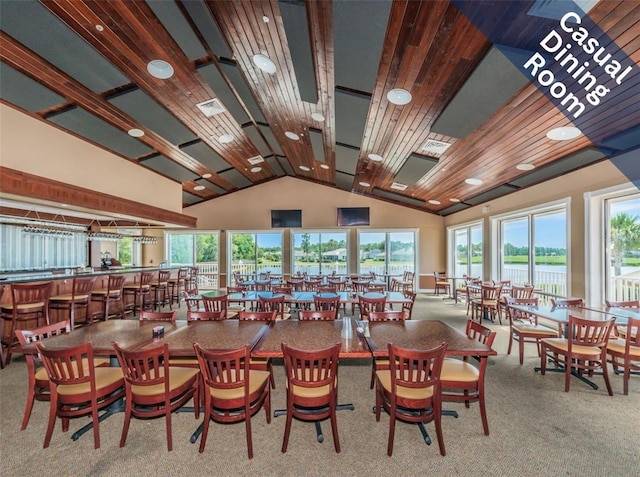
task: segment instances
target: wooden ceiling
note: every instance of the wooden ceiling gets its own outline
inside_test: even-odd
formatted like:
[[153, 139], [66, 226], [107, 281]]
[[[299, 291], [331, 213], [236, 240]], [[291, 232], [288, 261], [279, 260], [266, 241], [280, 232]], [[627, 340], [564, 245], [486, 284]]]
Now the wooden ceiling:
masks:
[[[188, 206], [288, 175], [442, 215], [476, 205], [637, 146], [603, 149], [590, 133], [569, 141], [552, 141], [545, 134], [552, 128], [572, 125], [563, 112], [497, 51], [488, 32], [454, 1], [148, 1], [43, 1], [3, 2], [0, 33], [3, 88], [0, 93], [3, 102], [107, 149], [131, 161], [182, 183], [185, 214]], [[640, 1], [603, 1], [593, 6], [588, 15], [636, 66], [640, 59]], [[532, 20], [525, 28], [513, 26], [511, 16], [525, 14], [539, 2], [487, 2], [483, 6], [487, 23], [493, 22], [506, 46], [531, 51], [531, 42], [539, 43], [544, 27]], [[616, 135], [639, 129], [638, 108], [633, 109], [611, 129]], [[160, 59], [171, 64], [174, 76], [163, 80], [149, 75], [147, 63]], [[403, 106], [392, 104], [386, 94], [396, 87], [410, 91], [411, 102]], [[207, 118], [196, 105], [215, 98], [226, 110]], [[267, 55], [277, 67], [272, 75], [257, 68], [252, 59], [255, 54]], [[422, 149], [430, 140], [451, 144], [445, 151]], [[145, 133], [136, 139], [126, 134], [133, 127]], [[535, 166], [533, 172], [515, 169], [523, 163]], [[466, 178], [481, 179], [482, 185], [467, 185]], [[222, 135], [232, 135], [230, 143], [219, 140]], [[370, 153], [382, 156], [382, 161], [371, 160]], [[286, 133], [296, 133], [300, 140], [291, 140]]]

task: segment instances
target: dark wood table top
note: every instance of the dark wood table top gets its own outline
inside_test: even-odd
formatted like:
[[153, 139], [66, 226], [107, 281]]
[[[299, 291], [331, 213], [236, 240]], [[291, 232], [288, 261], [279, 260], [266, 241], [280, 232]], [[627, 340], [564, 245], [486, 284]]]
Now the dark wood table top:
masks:
[[374, 322], [369, 323], [369, 335], [366, 339], [374, 356], [388, 356], [388, 342], [401, 347], [412, 349], [429, 349], [437, 346], [443, 342], [447, 342], [448, 346], [446, 352], [446, 356], [489, 356], [498, 354], [495, 350], [475, 340], [468, 338], [466, 334], [441, 321], [413, 320], [402, 321]]
[[[48, 338], [43, 341], [46, 347], [53, 349], [60, 349], [79, 345], [92, 341], [95, 354], [106, 355], [114, 355], [115, 351], [111, 345], [111, 341], [117, 341], [123, 348], [130, 348], [143, 346], [154, 341], [152, 329], [157, 326], [163, 326], [166, 335], [176, 330], [178, 326], [184, 326], [185, 322], [176, 323], [132, 320], [108, 320], [77, 328], [70, 333]], [[35, 345], [30, 344], [20, 348], [24, 353], [35, 352]]]
[[627, 324], [626, 317], [621, 314], [617, 314], [603, 310], [598, 310], [590, 308], [574, 307], [556, 307], [540, 305], [539, 306], [517, 305], [507, 305], [514, 309], [535, 315], [541, 318], [564, 325], [568, 324], [570, 315], [583, 319], [600, 321], [609, 319], [615, 316], [617, 324]]
[[[193, 343], [197, 342], [206, 349], [215, 350], [227, 350], [236, 349], [248, 345], [252, 350], [263, 335], [268, 331], [269, 323], [261, 321], [243, 321], [231, 319], [219, 321], [193, 321], [168, 333], [165, 331], [164, 335], [153, 342], [168, 343], [169, 347], [169, 353], [173, 356], [195, 356]], [[142, 347], [148, 348], [154, 344], [148, 343]]]
[[326, 321], [302, 321], [296, 320], [276, 321], [265, 335], [251, 355], [257, 357], [282, 357], [281, 343], [284, 342], [293, 347], [308, 350], [323, 349], [338, 343], [342, 345], [340, 357], [347, 358], [370, 357], [371, 354], [364, 340], [358, 337], [354, 320], [347, 318], [351, 322], [352, 330], [352, 338], [341, 338], [341, 332], [344, 320]]

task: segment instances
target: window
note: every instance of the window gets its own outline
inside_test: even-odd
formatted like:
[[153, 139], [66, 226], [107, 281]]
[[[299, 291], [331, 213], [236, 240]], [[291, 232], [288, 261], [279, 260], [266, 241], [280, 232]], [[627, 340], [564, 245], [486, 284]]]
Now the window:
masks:
[[610, 300], [619, 301], [636, 300], [640, 299], [640, 193], [606, 199], [604, 202], [606, 222], [606, 230], [605, 235], [607, 239], [604, 250], [606, 262], [605, 298]]
[[543, 293], [555, 296], [568, 296], [567, 252], [568, 236], [567, 202], [563, 201], [491, 219], [496, 232], [498, 252], [497, 254], [498, 262], [494, 268], [496, 279], [509, 280], [514, 284], [531, 283]]
[[118, 229], [118, 232], [124, 236], [118, 241], [117, 252], [117, 257], [120, 263], [124, 266], [134, 266], [142, 264], [142, 253], [141, 244], [134, 241], [132, 236], [141, 235], [141, 229]]
[[317, 275], [321, 274], [330, 275], [334, 273], [338, 275], [348, 275], [348, 257], [347, 232], [342, 232], [319, 231], [315, 232], [293, 233], [292, 274], [300, 274]]
[[25, 233], [25, 227], [21, 225], [0, 224], [0, 271], [19, 271], [84, 267], [88, 265], [88, 255], [87, 236], [84, 231], [65, 230], [63, 234]]
[[466, 275], [470, 277], [479, 278], [483, 278], [483, 227], [481, 222], [474, 224], [469, 224], [448, 229], [448, 234], [451, 253], [449, 259], [448, 275], [457, 278], [461, 278]]
[[179, 232], [167, 232], [166, 237], [166, 244], [167, 249], [165, 255], [168, 259], [169, 266], [175, 267], [199, 266], [198, 283], [198, 288], [218, 288], [219, 280], [219, 232], [204, 231], [191, 233]]
[[359, 274], [366, 274], [372, 272], [381, 275], [401, 276], [404, 271], [415, 272], [416, 254], [415, 248], [416, 232], [407, 230], [390, 232], [380, 231], [362, 231], [358, 230], [359, 242]]
[[281, 232], [266, 232], [262, 233], [248, 232], [230, 232], [228, 241], [229, 247], [230, 265], [229, 276], [232, 276], [233, 272], [238, 272], [243, 275], [255, 273], [268, 272], [279, 275], [283, 274], [282, 265], [283, 237]]

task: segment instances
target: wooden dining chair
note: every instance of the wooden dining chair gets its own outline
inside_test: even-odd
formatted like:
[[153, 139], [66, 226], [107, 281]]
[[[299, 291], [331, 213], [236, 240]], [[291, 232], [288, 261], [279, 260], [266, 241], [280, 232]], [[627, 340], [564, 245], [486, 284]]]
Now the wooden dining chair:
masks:
[[550, 300], [552, 307], [566, 308], [571, 307], [576, 307], [580, 308], [584, 307], [584, 302], [582, 298], [570, 298], [566, 299], [552, 298]]
[[[401, 310], [387, 310], [378, 312], [374, 311], [370, 312], [368, 318], [370, 322], [395, 321], [404, 321], [406, 317], [405, 313]], [[375, 374], [378, 369], [389, 369], [389, 361], [388, 357], [376, 357], [374, 356], [372, 360], [372, 367], [370, 383], [370, 389], [374, 389], [375, 379]]]
[[608, 393], [611, 397], [613, 394], [608, 375], [607, 356], [607, 346], [610, 334], [613, 328], [615, 317], [600, 321], [579, 318], [569, 314], [568, 332], [567, 337], [547, 338], [541, 340], [541, 375], [545, 375], [548, 360], [553, 361], [558, 368], [564, 367], [565, 375], [565, 393], [570, 391], [571, 375], [581, 375], [585, 373], [591, 375], [596, 371], [601, 371], [607, 388]]
[[371, 298], [360, 295], [358, 295], [358, 304], [360, 311], [360, 320], [367, 320], [369, 313], [373, 311], [378, 312], [385, 311], [387, 297], [384, 295], [378, 298]]
[[[512, 308], [507, 306], [507, 315], [509, 320], [510, 336], [507, 352], [508, 355], [511, 354], [512, 345], [514, 341], [518, 342], [519, 350], [519, 364], [523, 365], [525, 343], [535, 343], [538, 355], [541, 356], [540, 343], [543, 338], [556, 338], [560, 335], [558, 328], [553, 329], [539, 324], [537, 315]], [[507, 305], [516, 305], [538, 306], [539, 298], [516, 298], [510, 296], [505, 297]]]
[[223, 321], [227, 319], [223, 311], [187, 311], [187, 322], [198, 321]]
[[624, 338], [622, 339], [609, 340], [606, 349], [608, 360], [612, 365], [614, 370], [617, 374], [621, 373], [623, 377], [623, 394], [628, 395], [630, 375], [640, 375], [640, 319], [628, 317], [625, 329]]
[[450, 287], [451, 285], [447, 277], [445, 272], [438, 272], [434, 271], [433, 273], [435, 282], [434, 291], [434, 295], [439, 295], [441, 290], [446, 295], [450, 295]]
[[[50, 401], [50, 387], [48, 375], [40, 357], [37, 353], [25, 353], [24, 356], [27, 367], [28, 381], [27, 398], [25, 408], [24, 416], [22, 421], [21, 430], [25, 430], [29, 422], [33, 407], [34, 401]], [[16, 335], [19, 345], [24, 346], [53, 336], [57, 336], [71, 331], [71, 324], [70, 320], [65, 320], [33, 329], [27, 330], [16, 330]], [[94, 366], [109, 366], [109, 358], [94, 358]], [[84, 362], [83, 365], [88, 372], [88, 363]]]
[[[30, 322], [35, 321], [36, 328], [50, 323], [49, 314], [49, 303], [53, 282], [47, 280], [46, 282], [24, 283], [14, 283], [10, 286], [12, 302], [0, 305], [0, 316], [3, 327], [1, 337], [1, 344], [6, 346], [5, 366], [10, 364], [13, 351], [16, 345], [16, 330], [27, 328]], [[3, 352], [0, 344], [0, 353]], [[5, 326], [8, 321], [10, 326]]]
[[171, 277], [171, 270], [159, 270], [156, 279], [150, 282], [151, 292], [153, 303], [153, 309], [157, 311], [168, 305], [171, 310], [172, 304], [169, 295], [169, 280]]
[[502, 322], [502, 319], [500, 302], [501, 296], [502, 285], [493, 285], [481, 284], [480, 296], [471, 300], [471, 309], [472, 307], [471, 319], [477, 319], [480, 324], [485, 316], [492, 321], [497, 317], [501, 326]]
[[204, 311], [213, 312], [222, 312], [223, 316], [227, 317], [228, 301], [228, 296], [227, 294], [216, 296], [208, 296], [202, 293], [201, 300], [203, 304]]
[[199, 368], [205, 388], [204, 397], [204, 421], [199, 450], [200, 453], [204, 452], [211, 420], [224, 424], [240, 422], [245, 421], [245, 427], [248, 456], [250, 460], [253, 456], [252, 434], [251, 427], [251, 417], [264, 407], [267, 423], [271, 422], [271, 399], [269, 382], [270, 378], [269, 372], [262, 370], [258, 370], [250, 368], [250, 350], [248, 346], [234, 350], [226, 351], [212, 351], [204, 349], [198, 342], [193, 344], [199, 364]]
[[150, 321], [171, 322], [175, 322], [177, 318], [178, 311], [176, 310], [171, 311], [167, 312], [149, 311], [142, 310], [139, 315], [139, 321]]
[[200, 308], [200, 296], [197, 289], [190, 289], [186, 290], [180, 291], [181, 299], [186, 305], [188, 311], [204, 311], [204, 308]]
[[199, 370], [187, 367], [170, 366], [169, 359], [169, 347], [167, 343], [144, 350], [129, 350], [121, 347], [116, 341], [111, 344], [115, 350], [124, 377], [125, 387], [125, 414], [120, 443], [120, 447], [124, 447], [127, 439], [131, 418], [146, 419], [164, 417], [166, 424], [166, 436], [168, 452], [172, 450], [172, 431], [171, 414], [184, 406], [190, 399], [194, 398], [194, 413], [197, 420], [200, 411], [198, 387], [198, 380]]
[[288, 320], [291, 316], [290, 310], [285, 301], [285, 295], [276, 295], [269, 297], [259, 295], [258, 300], [258, 311], [263, 311], [267, 312], [272, 311], [276, 313], [276, 320]]
[[170, 276], [168, 283], [168, 294], [169, 300], [171, 305], [175, 303], [180, 307], [180, 291], [187, 289], [187, 281], [189, 277], [189, 268], [184, 267], [178, 269], [176, 276]]
[[99, 412], [107, 408], [124, 397], [124, 378], [120, 367], [97, 367], [94, 359], [93, 346], [91, 342], [64, 349], [49, 349], [40, 341], [34, 343], [46, 369], [50, 383], [50, 407], [49, 418], [43, 448], [49, 447], [57, 417], [61, 418], [63, 433], [69, 429], [69, 420], [76, 417], [91, 416], [94, 438], [94, 449], [100, 448], [99, 419]]
[[[485, 435], [489, 435], [489, 429], [485, 401], [485, 376], [488, 360], [487, 356], [464, 356], [463, 359], [448, 358], [444, 360], [441, 375], [443, 394], [443, 401], [464, 402], [466, 407], [470, 408], [470, 402], [478, 402], [483, 428]], [[472, 320], [467, 320], [466, 334], [469, 339], [475, 340], [489, 347], [493, 345], [496, 336], [496, 332]], [[470, 357], [479, 364], [475, 367], [470, 361]]]
[[[275, 322], [277, 313], [276, 311], [247, 311], [243, 310], [238, 313], [238, 319], [246, 321], [256, 321]], [[271, 386], [274, 390], [276, 386], [275, 378], [273, 374], [273, 367], [271, 358], [251, 357], [250, 364], [252, 369], [265, 370], [269, 372]]]
[[286, 409], [286, 420], [282, 448], [283, 454], [287, 451], [292, 421], [294, 417], [299, 420], [315, 422], [317, 427], [320, 421], [329, 418], [331, 423], [335, 452], [340, 453], [340, 444], [339, 440], [336, 415], [338, 390], [338, 357], [341, 345], [338, 343], [326, 349], [314, 350], [300, 350], [283, 343], [281, 343], [285, 369], [287, 386]]
[[314, 306], [315, 310], [320, 311], [334, 311], [334, 319], [337, 319], [341, 301], [339, 295], [334, 293], [335, 294], [318, 294], [313, 296], [314, 302]]
[[416, 292], [404, 292], [404, 296], [408, 301], [403, 302], [402, 305], [401, 310], [407, 320], [412, 319], [413, 308], [415, 303], [416, 296]]
[[320, 321], [332, 321], [336, 320], [336, 312], [333, 310], [300, 310], [298, 313], [298, 320], [303, 321], [311, 321], [315, 320]]
[[[442, 395], [441, 372], [447, 344], [443, 342], [437, 347], [426, 350], [405, 349], [388, 342], [389, 368], [376, 371], [376, 402], [375, 406], [376, 422], [380, 421], [381, 410], [384, 409], [389, 415], [389, 428], [387, 454], [392, 457], [393, 452], [396, 420], [423, 425], [429, 422], [434, 421], [440, 452], [442, 456], [446, 455], [441, 423], [442, 409]], [[425, 436], [425, 441], [430, 444], [430, 440]]]

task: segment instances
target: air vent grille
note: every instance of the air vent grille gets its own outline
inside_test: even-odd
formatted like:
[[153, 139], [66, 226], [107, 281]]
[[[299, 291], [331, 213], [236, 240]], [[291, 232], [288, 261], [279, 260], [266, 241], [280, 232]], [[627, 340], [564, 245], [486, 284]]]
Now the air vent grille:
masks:
[[197, 104], [197, 107], [202, 111], [205, 116], [210, 117], [214, 116], [221, 113], [225, 112], [226, 110], [220, 101], [216, 98]]
[[434, 154], [441, 154], [445, 152], [452, 144], [435, 140], [428, 140], [423, 147], [422, 150]]
[[264, 158], [261, 156], [254, 156], [256, 157], [249, 158], [248, 161], [251, 165], [255, 165], [264, 162]]
[[390, 188], [393, 189], [403, 191], [409, 187], [405, 184], [403, 184], [396, 182], [395, 182], [391, 184]]

